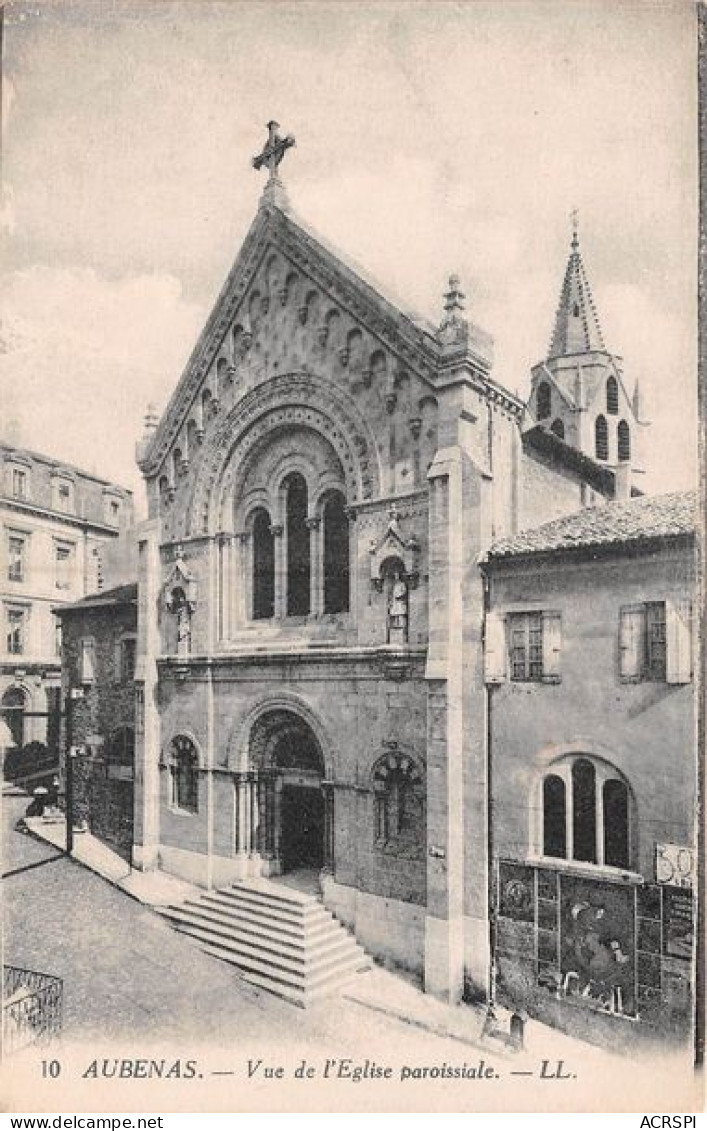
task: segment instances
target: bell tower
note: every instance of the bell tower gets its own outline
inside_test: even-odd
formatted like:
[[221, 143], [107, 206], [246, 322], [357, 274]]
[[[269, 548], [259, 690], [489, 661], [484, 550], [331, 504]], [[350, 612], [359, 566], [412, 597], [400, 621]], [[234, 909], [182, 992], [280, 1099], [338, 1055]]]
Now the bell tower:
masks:
[[647, 422], [640, 419], [640, 395], [637, 380], [630, 396], [625, 383], [622, 358], [607, 350], [579, 244], [576, 209], [572, 214], [572, 238], [551, 340], [546, 358], [531, 369], [531, 390], [528, 406], [532, 427], [540, 426], [551, 432], [560, 440], [598, 462], [614, 468], [617, 476], [617, 494], [629, 494], [632, 474], [641, 471], [640, 435]]

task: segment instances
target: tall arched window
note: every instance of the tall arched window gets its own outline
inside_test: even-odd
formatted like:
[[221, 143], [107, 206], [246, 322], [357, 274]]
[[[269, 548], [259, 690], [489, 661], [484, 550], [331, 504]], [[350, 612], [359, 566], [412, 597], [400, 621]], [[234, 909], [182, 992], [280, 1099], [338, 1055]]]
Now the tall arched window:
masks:
[[596, 418], [595, 425], [595, 455], [597, 460], [607, 460], [609, 455], [608, 450], [608, 430], [606, 418], [601, 414]]
[[586, 759], [577, 759], [572, 766], [573, 840], [573, 856], [575, 860], [596, 863], [596, 777], [594, 765]]
[[618, 382], [614, 376], [609, 376], [606, 385], [606, 410], [608, 414], [617, 415], [619, 410], [619, 393]]
[[628, 423], [623, 419], [618, 423], [617, 434], [617, 448], [618, 460], [622, 462], [630, 461], [631, 455], [631, 450], [630, 429]]
[[287, 615], [307, 615], [310, 611], [310, 533], [307, 523], [308, 497], [306, 482], [300, 473], [292, 473], [288, 478], [286, 488], [287, 577]]
[[348, 611], [349, 607], [349, 523], [345, 510], [344, 497], [338, 492], [334, 492], [327, 498], [323, 510], [324, 589], [324, 613], [338, 613]]
[[253, 546], [252, 565], [252, 585], [253, 619], [270, 619], [274, 614], [274, 546], [269, 513], [263, 508], [257, 508], [252, 523], [252, 542]]
[[542, 780], [542, 824], [539, 833], [542, 854], [547, 857], [620, 868], [630, 868], [630, 794], [627, 782], [610, 764], [586, 755], [577, 755], [564, 758], [554, 764]]
[[538, 385], [536, 398], [537, 410], [537, 418], [540, 420], [545, 419], [551, 415], [551, 390], [550, 385], [546, 382], [542, 382]]
[[187, 812], [198, 813], [198, 754], [195, 746], [191, 739], [183, 735], [179, 735], [172, 740], [169, 759], [170, 783], [170, 804], [174, 807]]
[[628, 791], [624, 782], [615, 779], [604, 781], [603, 788], [604, 847], [604, 863], [611, 866], [628, 867], [629, 848]]
[[562, 858], [566, 857], [566, 790], [565, 783], [559, 775], [551, 774], [546, 777], [543, 782], [543, 853], [547, 856]]
[[2, 717], [9, 729], [16, 747], [21, 748], [25, 741], [25, 724], [26, 694], [21, 688], [9, 688], [2, 697]]
[[550, 430], [559, 438], [564, 440], [565, 436], [565, 431], [564, 424], [562, 420], [557, 417], [553, 422]]

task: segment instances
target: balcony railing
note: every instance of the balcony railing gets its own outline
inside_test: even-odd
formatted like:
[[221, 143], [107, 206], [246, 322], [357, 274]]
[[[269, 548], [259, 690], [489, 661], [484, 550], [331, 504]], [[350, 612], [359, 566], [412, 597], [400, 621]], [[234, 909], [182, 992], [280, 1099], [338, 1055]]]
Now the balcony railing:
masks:
[[33, 1044], [47, 1044], [60, 1036], [62, 1024], [63, 983], [60, 978], [30, 970], [6, 965], [3, 969], [3, 1010], [2, 1023], [3, 1053], [7, 1055]]

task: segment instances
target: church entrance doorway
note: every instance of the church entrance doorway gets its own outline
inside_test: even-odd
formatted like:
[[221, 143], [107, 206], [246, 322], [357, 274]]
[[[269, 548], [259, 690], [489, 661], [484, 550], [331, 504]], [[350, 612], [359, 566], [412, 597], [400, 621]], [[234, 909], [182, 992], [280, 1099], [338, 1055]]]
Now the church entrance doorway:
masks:
[[320, 788], [284, 784], [282, 796], [281, 849], [283, 872], [288, 872], [299, 869], [322, 869], [324, 862], [324, 799]]
[[327, 847], [331, 841], [331, 791], [326, 789], [323, 755], [317, 738], [308, 723], [292, 710], [276, 709], [261, 716], [253, 727], [250, 743], [251, 771], [247, 773], [253, 798], [252, 813], [253, 848], [261, 858], [264, 873], [270, 875], [306, 871], [317, 872], [329, 864]]

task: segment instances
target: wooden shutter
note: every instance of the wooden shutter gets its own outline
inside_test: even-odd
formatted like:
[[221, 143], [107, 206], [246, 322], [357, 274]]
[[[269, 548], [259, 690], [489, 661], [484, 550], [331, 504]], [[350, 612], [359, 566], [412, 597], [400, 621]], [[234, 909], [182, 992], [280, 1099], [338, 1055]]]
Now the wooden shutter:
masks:
[[559, 682], [561, 677], [561, 614], [557, 612], [544, 612], [542, 619], [543, 641], [543, 678], [555, 682]]
[[95, 642], [91, 639], [86, 639], [82, 641], [81, 650], [81, 664], [80, 681], [83, 683], [92, 683], [95, 679]]
[[645, 609], [642, 605], [625, 606], [620, 609], [619, 652], [619, 673], [622, 679], [640, 679], [642, 674], [644, 654]]
[[667, 683], [680, 684], [690, 682], [692, 670], [691, 610], [689, 598], [678, 598], [665, 601], [666, 623], [666, 679]]
[[487, 613], [485, 624], [485, 677], [486, 683], [490, 684], [503, 682], [506, 678], [506, 647], [504, 618], [500, 613], [494, 611]]

